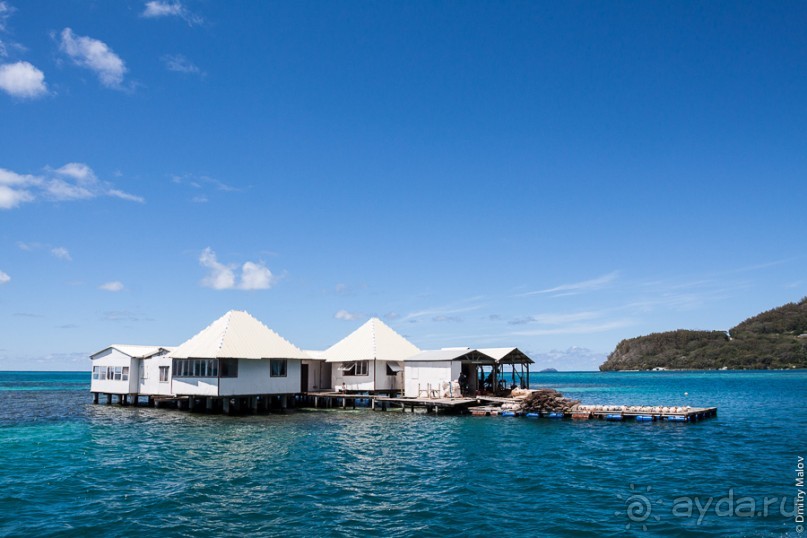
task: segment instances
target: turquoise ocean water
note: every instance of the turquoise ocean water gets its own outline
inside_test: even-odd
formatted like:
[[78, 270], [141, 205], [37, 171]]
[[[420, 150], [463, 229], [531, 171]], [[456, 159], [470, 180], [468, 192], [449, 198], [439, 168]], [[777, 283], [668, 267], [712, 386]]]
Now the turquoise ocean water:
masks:
[[798, 456], [807, 457], [807, 371], [792, 372], [620, 373], [565, 373], [534, 375], [533, 386], [549, 386], [590, 403], [719, 406], [719, 417], [694, 424], [577, 422], [542, 419], [453, 416], [333, 410], [296, 411], [283, 415], [236, 417], [200, 415], [177, 411], [90, 404], [89, 373], [0, 373], [0, 536], [311, 536], [625, 536], [800, 536], [793, 513]]

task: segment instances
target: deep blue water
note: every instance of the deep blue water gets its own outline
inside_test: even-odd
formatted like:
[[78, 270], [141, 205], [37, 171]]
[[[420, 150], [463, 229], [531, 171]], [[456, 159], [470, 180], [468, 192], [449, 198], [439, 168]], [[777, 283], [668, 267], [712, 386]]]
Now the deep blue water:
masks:
[[518, 418], [443, 416], [389, 412], [326, 410], [297, 411], [282, 415], [231, 417], [192, 414], [173, 410], [91, 405], [88, 373], [0, 373], [0, 536], [189, 536], [232, 535], [273, 536], [577, 536], [799, 536], [793, 516], [797, 456], [807, 457], [807, 371], [791, 372], [755, 372], [561, 373], [534, 375], [533, 386], [549, 386], [590, 403], [719, 406], [719, 417], [694, 424], [584, 422]]

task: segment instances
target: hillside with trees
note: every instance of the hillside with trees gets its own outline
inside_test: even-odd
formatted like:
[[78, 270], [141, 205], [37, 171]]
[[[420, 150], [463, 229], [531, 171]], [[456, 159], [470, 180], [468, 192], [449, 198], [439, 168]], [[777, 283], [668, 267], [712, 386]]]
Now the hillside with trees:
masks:
[[796, 303], [789, 303], [747, 319], [728, 331], [704, 331], [678, 330], [642, 336], [621, 341], [600, 367], [601, 371], [672, 369], [778, 369], [807, 368], [807, 297]]

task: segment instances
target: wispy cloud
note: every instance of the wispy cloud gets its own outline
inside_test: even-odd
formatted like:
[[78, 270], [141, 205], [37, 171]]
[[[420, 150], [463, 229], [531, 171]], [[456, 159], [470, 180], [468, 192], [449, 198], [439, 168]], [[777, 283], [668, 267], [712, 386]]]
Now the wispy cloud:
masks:
[[202, 24], [205, 20], [200, 16], [195, 14], [190, 11], [179, 1], [168, 2], [157, 0], [151, 0], [146, 2], [144, 10], [140, 15], [145, 18], [154, 18], [177, 17], [182, 19], [190, 26]]
[[234, 264], [224, 264], [218, 261], [216, 253], [209, 246], [200, 253], [199, 264], [210, 271], [201, 281], [202, 286], [218, 290], [234, 289], [245, 290], [256, 290], [269, 289], [276, 283], [278, 279], [263, 262], [256, 262], [248, 261], [243, 263], [240, 268], [240, 277], [236, 274], [238, 266]]
[[195, 203], [206, 203], [209, 201], [211, 192], [215, 191], [224, 192], [240, 192], [242, 189], [206, 175], [186, 174], [175, 174], [170, 176], [171, 183], [195, 189], [198, 192], [190, 200]]
[[131, 322], [154, 321], [152, 318], [145, 314], [126, 310], [116, 310], [112, 311], [104, 311], [101, 316], [102, 321], [119, 322]]
[[136, 202], [145, 202], [142, 197], [114, 188], [110, 183], [99, 180], [92, 169], [86, 164], [73, 162], [56, 169], [45, 167], [45, 174], [38, 175], [20, 174], [10, 170], [0, 168], [0, 209], [13, 209], [25, 203], [40, 199], [56, 202], [84, 200], [104, 196], [113, 197]]
[[0, 271], [0, 285], [2, 285], [6, 284], [11, 281], [11, 277], [6, 273], [4, 271]]
[[590, 320], [600, 317], [601, 313], [590, 311], [583, 311], [585, 312], [566, 313], [540, 314], [514, 319], [507, 322], [511, 325], [522, 325], [532, 323], [548, 325], [558, 325]]
[[519, 294], [520, 297], [532, 296], [542, 294], [552, 294], [556, 296], [567, 295], [572, 295], [590, 291], [598, 290], [606, 287], [615, 281], [619, 275], [619, 271], [613, 271], [613, 272], [588, 280], [573, 283], [565, 284], [545, 289]]
[[161, 57], [161, 60], [167, 70], [184, 74], [193, 74], [202, 76], [205, 74], [201, 69], [182, 54], [166, 54]]
[[32, 99], [44, 96], [48, 93], [47, 86], [45, 82], [45, 76], [43, 72], [29, 62], [19, 61], [19, 62], [0, 65], [0, 90], [4, 91], [13, 97], [21, 99]]
[[351, 321], [359, 319], [363, 317], [363, 314], [355, 312], [350, 312], [343, 309], [338, 311], [334, 314], [334, 318], [340, 320]]
[[[455, 304], [425, 309], [409, 313], [401, 318], [401, 321], [413, 323], [417, 322], [423, 318], [429, 318], [435, 321], [447, 321], [451, 317], [456, 322], [459, 318], [455, 315], [478, 310], [482, 308], [482, 304], [473, 304], [465, 306], [455, 303]], [[479, 296], [466, 301], [470, 302], [481, 299]]]
[[12, 13], [13, 13], [14, 9], [9, 3], [4, 0], [0, 2], [0, 32], [4, 32], [7, 26], [7, 22]]
[[121, 292], [124, 288], [124, 284], [119, 281], [112, 281], [101, 284], [99, 287], [100, 290], [111, 292]]
[[15, 8], [8, 2], [4, 0], [0, 0], [0, 57], [7, 57], [9, 54], [9, 49], [14, 49], [24, 51], [25, 47], [18, 43], [12, 41], [8, 41], [5, 35], [8, 29], [8, 21], [15, 10]]
[[70, 28], [65, 28], [61, 33], [60, 49], [78, 66], [88, 69], [94, 72], [103, 86], [114, 89], [123, 89], [124, 76], [127, 71], [124, 61], [105, 43], [97, 39], [85, 36], [76, 36]]
[[141, 196], [129, 193], [116, 189], [111, 189], [106, 192], [107, 196], [118, 198], [123, 200], [128, 201], [139, 203], [145, 203], [145, 198]]
[[636, 321], [632, 319], [616, 319], [618, 320], [605, 321], [593, 323], [577, 323], [559, 326], [539, 328], [520, 331], [514, 331], [508, 334], [515, 336], [539, 336], [562, 335], [584, 335], [611, 331], [637, 325]]

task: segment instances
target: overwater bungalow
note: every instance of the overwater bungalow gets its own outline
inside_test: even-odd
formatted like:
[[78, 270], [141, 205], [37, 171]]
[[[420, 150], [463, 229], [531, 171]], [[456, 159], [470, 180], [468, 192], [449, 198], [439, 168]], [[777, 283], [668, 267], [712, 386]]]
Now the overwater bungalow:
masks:
[[[223, 410], [228, 411], [230, 397], [248, 397], [250, 407], [257, 408], [259, 399], [265, 405], [270, 396], [279, 396], [285, 399], [301, 392], [301, 363], [310, 356], [245, 312], [232, 310], [172, 351], [172, 391], [175, 396], [189, 396], [192, 407], [196, 396], [207, 398], [206, 405], [213, 408], [223, 397]], [[244, 405], [243, 401], [238, 400], [235, 405]]]
[[376, 317], [369, 320], [353, 332], [323, 352], [326, 362], [332, 364], [332, 387], [338, 391], [353, 392], [384, 393], [392, 394], [404, 391], [403, 360], [420, 353], [420, 349]]
[[107, 394], [109, 399], [114, 394], [123, 402], [127, 402], [131, 399], [137, 398], [139, 394], [171, 394], [170, 381], [170, 360], [167, 355], [175, 348], [167, 346], [123, 345], [113, 344], [91, 355], [92, 364], [91, 389], [96, 404], [100, 394]]

